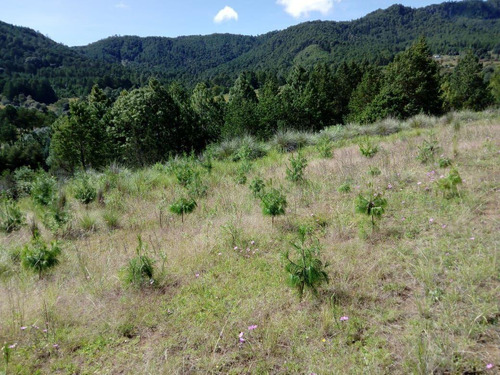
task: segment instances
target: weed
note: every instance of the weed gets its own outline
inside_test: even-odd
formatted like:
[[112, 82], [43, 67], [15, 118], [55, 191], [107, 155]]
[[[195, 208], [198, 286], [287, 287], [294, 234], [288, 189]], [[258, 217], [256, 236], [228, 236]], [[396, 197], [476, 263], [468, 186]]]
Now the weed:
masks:
[[97, 195], [97, 189], [92, 183], [90, 176], [85, 174], [77, 177], [75, 181], [74, 190], [74, 195], [77, 200], [81, 203], [87, 205], [91, 203], [96, 199]]
[[43, 206], [47, 206], [53, 202], [55, 196], [56, 188], [56, 180], [44, 172], [39, 172], [31, 187], [31, 195], [34, 202]]
[[458, 189], [458, 185], [462, 183], [462, 180], [457, 169], [452, 167], [448, 176], [441, 178], [436, 181], [438, 187], [442, 192], [444, 197], [451, 198], [455, 197], [459, 195]]
[[45, 272], [59, 264], [59, 257], [61, 253], [61, 248], [57, 242], [52, 242], [49, 246], [40, 236], [36, 236], [36, 238], [29, 244], [25, 246], [21, 254], [21, 262], [24, 267], [38, 273], [39, 278], [40, 280]]
[[333, 144], [331, 140], [327, 137], [321, 137], [318, 142], [316, 146], [316, 148], [319, 154], [322, 158], [332, 158], [333, 156]]
[[294, 182], [300, 182], [304, 181], [304, 172], [306, 167], [308, 163], [306, 158], [299, 152], [296, 157], [292, 154], [289, 159], [290, 163], [290, 167], [287, 166], [286, 173], [286, 177], [289, 181]]
[[345, 182], [337, 188], [337, 191], [341, 193], [347, 193], [351, 192], [351, 184], [349, 182]]
[[438, 164], [440, 168], [446, 168], [452, 165], [452, 161], [448, 158], [443, 156], [442, 155], [438, 161]]
[[251, 182], [249, 186], [249, 188], [251, 191], [254, 197], [256, 198], [260, 197], [260, 196], [264, 190], [265, 186], [265, 184], [262, 178], [258, 177], [255, 177]]
[[364, 140], [359, 143], [359, 148], [362, 155], [368, 158], [372, 158], [378, 153], [379, 149], [378, 145], [374, 144], [369, 138], [365, 138]]
[[418, 147], [418, 152], [417, 159], [423, 164], [427, 164], [433, 162], [435, 159], [435, 155], [440, 151], [440, 147], [436, 139], [431, 135], [430, 139], [424, 141], [422, 145]]
[[360, 194], [356, 199], [355, 204], [356, 212], [360, 213], [365, 214], [371, 217], [372, 227], [375, 227], [375, 218], [380, 219], [383, 214], [384, 214], [387, 201], [380, 193], [369, 194], [366, 198]]
[[128, 264], [124, 271], [124, 280], [127, 284], [131, 284], [137, 287], [141, 287], [154, 285], [154, 261], [150, 258], [143, 254], [145, 247], [143, 244], [141, 236], [138, 236], [138, 245], [136, 248], [136, 252], [137, 256], [131, 259]]
[[10, 233], [19, 229], [23, 225], [24, 221], [23, 215], [16, 202], [6, 199], [1, 202], [0, 213], [0, 230], [5, 232]]
[[372, 176], [377, 176], [381, 175], [382, 172], [381, 171], [378, 167], [370, 167], [368, 173]]

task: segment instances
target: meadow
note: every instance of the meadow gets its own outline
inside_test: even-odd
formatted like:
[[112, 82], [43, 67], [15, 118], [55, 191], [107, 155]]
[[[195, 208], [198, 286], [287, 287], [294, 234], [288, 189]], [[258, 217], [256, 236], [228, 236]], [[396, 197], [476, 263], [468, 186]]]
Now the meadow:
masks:
[[[113, 165], [102, 172], [90, 172], [57, 182], [42, 174], [17, 176], [18, 201], [3, 203], [0, 242], [0, 343], [3, 347], [2, 371], [7, 374], [492, 374], [500, 369], [500, 264], [499, 259], [500, 157], [500, 111], [491, 110], [483, 112], [457, 112], [439, 118], [420, 115], [403, 122], [388, 119], [368, 126], [330, 127], [317, 134], [294, 132], [277, 134], [273, 140], [264, 144], [248, 137], [211, 147], [204, 155], [173, 158], [167, 163], [135, 170]], [[287, 258], [300, 259], [300, 249], [308, 249], [329, 278], [300, 295], [291, 285]], [[38, 271], [25, 260], [36, 246], [59, 249], [55, 266]], [[274, 189], [287, 199], [283, 214], [263, 215], [263, 195]], [[386, 202], [373, 218], [358, 212], [360, 195], [370, 202], [380, 196]], [[171, 208], [182, 196], [196, 204], [184, 211]]]

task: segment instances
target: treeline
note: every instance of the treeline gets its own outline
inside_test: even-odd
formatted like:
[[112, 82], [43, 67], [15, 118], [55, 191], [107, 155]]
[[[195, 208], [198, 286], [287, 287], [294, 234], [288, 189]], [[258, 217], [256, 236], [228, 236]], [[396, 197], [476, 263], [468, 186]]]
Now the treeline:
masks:
[[[88, 97], [70, 102], [68, 112], [55, 120], [49, 130], [48, 123], [54, 119], [53, 115], [40, 113], [36, 119], [39, 125], [17, 125], [16, 116], [26, 116], [25, 110], [8, 107], [0, 112], [2, 150], [1, 157], [2, 169], [14, 169], [21, 165], [48, 168], [70, 172], [81, 169], [100, 169], [113, 162], [131, 166], [142, 166], [166, 160], [169, 156], [203, 150], [208, 144], [235, 137], [250, 135], [262, 140], [270, 139], [277, 131], [293, 130], [318, 131], [328, 126], [354, 122], [364, 124], [388, 117], [403, 119], [419, 114], [439, 115], [447, 111], [464, 109], [481, 110], [500, 99], [500, 68], [494, 73], [489, 84], [485, 81], [482, 66], [477, 57], [470, 51], [463, 55], [453, 72], [442, 76], [438, 65], [432, 57], [426, 41], [423, 37], [407, 50], [397, 55], [393, 62], [383, 68], [366, 63], [344, 63], [335, 70], [323, 63], [317, 63], [310, 71], [299, 66], [293, 67], [284, 81], [271, 73], [263, 77], [250, 72], [242, 73], [236, 80], [227, 95], [221, 94], [218, 89], [201, 82], [190, 92], [177, 82], [167, 87], [153, 79], [144, 87], [122, 92], [115, 101], [96, 85]], [[30, 152], [37, 160], [24, 159], [15, 152], [27, 144], [38, 152]]]

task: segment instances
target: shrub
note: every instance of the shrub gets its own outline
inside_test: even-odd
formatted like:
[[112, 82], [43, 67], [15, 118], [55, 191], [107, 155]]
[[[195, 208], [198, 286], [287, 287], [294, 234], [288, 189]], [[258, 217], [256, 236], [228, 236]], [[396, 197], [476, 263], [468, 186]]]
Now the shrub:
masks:
[[288, 274], [288, 284], [297, 290], [300, 299], [302, 299], [305, 288], [310, 289], [314, 296], [318, 296], [318, 288], [321, 284], [329, 282], [329, 277], [325, 270], [326, 266], [318, 257], [320, 250], [319, 242], [313, 242], [310, 246], [306, 246], [306, 241], [307, 229], [303, 227], [299, 229], [299, 243], [291, 243], [298, 255], [298, 259], [291, 259], [288, 251], [284, 253], [284, 257], [286, 264], [285, 269]]
[[39, 278], [40, 280], [45, 272], [59, 264], [59, 257], [61, 253], [61, 248], [57, 242], [52, 242], [49, 246], [38, 234], [33, 241], [23, 249], [21, 256], [22, 265], [26, 268], [38, 273]]
[[355, 205], [356, 207], [356, 212], [360, 213], [365, 214], [371, 217], [371, 221], [373, 228], [375, 225], [375, 218], [380, 219], [383, 214], [384, 214], [387, 201], [380, 193], [376, 193], [370, 195], [366, 198], [360, 194], [356, 199]]
[[7, 233], [10, 233], [19, 229], [23, 225], [24, 221], [23, 215], [16, 202], [9, 200], [3, 200], [1, 204], [0, 211], [0, 230], [1, 230]]
[[120, 218], [118, 214], [115, 211], [111, 210], [107, 210], [103, 213], [102, 217], [108, 229], [112, 230], [120, 227]]
[[96, 187], [92, 183], [90, 177], [86, 175], [82, 175], [75, 180], [74, 191], [74, 195], [77, 200], [83, 204], [87, 205], [91, 203], [96, 199], [97, 195], [97, 191]]
[[288, 131], [286, 132], [278, 132], [274, 137], [271, 143], [273, 144], [276, 149], [280, 152], [293, 152], [313, 143], [313, 138], [311, 134], [303, 132], [293, 131]]
[[448, 176], [443, 178], [438, 179], [436, 182], [439, 189], [443, 192], [443, 196], [447, 198], [452, 198], [459, 195], [458, 189], [458, 185], [462, 183], [462, 180], [456, 168], [452, 168]]
[[304, 172], [306, 167], [308, 163], [306, 158], [299, 152], [296, 157], [292, 154], [290, 158], [290, 167], [287, 166], [286, 173], [288, 180], [294, 182], [302, 182], [304, 179]]
[[197, 206], [197, 204], [195, 200], [191, 198], [187, 198], [183, 197], [173, 203], [169, 208], [171, 212], [181, 216], [182, 223], [183, 221], [184, 214], [191, 213]]
[[42, 173], [38, 173], [31, 187], [31, 196], [35, 203], [45, 206], [47, 206], [53, 202], [55, 194], [56, 188], [56, 180], [44, 172], [40, 172]]
[[359, 144], [359, 148], [362, 155], [368, 158], [372, 158], [373, 157], [378, 153], [379, 149], [378, 145], [374, 144], [368, 137], [361, 142]]
[[319, 140], [316, 146], [317, 150], [319, 154], [322, 158], [332, 158], [333, 156], [333, 144], [331, 140], [327, 137], [323, 136]]
[[192, 167], [189, 163], [182, 163], [182, 164], [175, 167], [174, 172], [177, 179], [180, 185], [184, 186], [182, 187], [187, 187], [192, 181], [194, 177], [195, 173], [194, 169]]
[[138, 245], [136, 251], [137, 256], [131, 259], [128, 264], [124, 271], [124, 279], [127, 284], [131, 284], [138, 287], [150, 286], [154, 284], [154, 261], [146, 255], [143, 255], [144, 247], [142, 240], [140, 236], [138, 236]]
[[432, 139], [426, 140], [425, 139], [422, 145], [418, 147], [418, 153], [417, 158], [422, 164], [426, 164], [430, 163], [434, 161], [436, 155], [440, 149], [437, 140], [430, 138]]
[[18, 196], [26, 196], [30, 195], [31, 191], [32, 185], [36, 177], [36, 173], [28, 167], [24, 166], [19, 168], [14, 171], [14, 180], [16, 184], [16, 192]]
[[265, 186], [265, 184], [263, 180], [259, 177], [257, 177], [253, 179], [250, 184], [249, 187], [254, 197], [256, 198], [260, 197], [260, 196], [264, 190]]
[[264, 215], [271, 216], [272, 218], [272, 227], [274, 224], [274, 220], [275, 216], [277, 216], [285, 214], [285, 210], [287, 205], [287, 203], [285, 195], [275, 188], [271, 188], [270, 190], [261, 195], [261, 205]]

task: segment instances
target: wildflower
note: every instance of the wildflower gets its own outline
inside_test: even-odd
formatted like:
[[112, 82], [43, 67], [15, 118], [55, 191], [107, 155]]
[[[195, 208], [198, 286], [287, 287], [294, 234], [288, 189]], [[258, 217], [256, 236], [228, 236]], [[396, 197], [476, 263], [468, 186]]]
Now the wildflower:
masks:
[[249, 329], [250, 331], [256, 329], [257, 327], [257, 325], [252, 325], [248, 327], [248, 331]]
[[470, 240], [473, 240], [471, 241], [475, 240], [475, 237], [470, 237]]
[[26, 326], [22, 326], [20, 329], [24, 331], [25, 330], [28, 328]]
[[252, 240], [251, 243], [251, 245], [254, 245], [255, 243], [256, 242]]
[[448, 225], [444, 224], [442, 226], [443, 229], [447, 228], [447, 226]]
[[235, 245], [234, 250], [238, 250], [238, 247], [236, 246]]
[[53, 348], [58, 349], [59, 349], [59, 345], [57, 344], [53, 344]]
[[223, 254], [220, 252], [217, 254], [220, 256]]
[[198, 273], [196, 273], [195, 276], [197, 278], [201, 275]]
[[429, 221], [429, 223], [433, 223], [434, 222], [434, 218], [430, 218]]
[[242, 332], [240, 332], [239, 337], [239, 341], [240, 343], [244, 343], [245, 341], [245, 339], [243, 337], [244, 333]]
[[9, 349], [14, 349], [17, 345], [17, 343], [15, 343], [13, 344], [8, 346]]
[[419, 181], [418, 183], [417, 181], [417, 185], [421, 185], [423, 183]]
[[326, 342], [326, 339], [324, 338], [323, 337], [322, 342]]
[[487, 363], [486, 369], [491, 369], [495, 366], [491, 363], [489, 363], [488, 365]]
[[389, 183], [387, 187], [388, 189], [392, 189], [393, 188], [392, 184]]
[[340, 319], [340, 321], [348, 321], [349, 319], [349, 317], [347, 316], [342, 316]]
[[404, 217], [402, 217], [402, 221], [405, 221], [407, 219]]
[[48, 332], [48, 329], [43, 329], [43, 332], [46, 333]]

